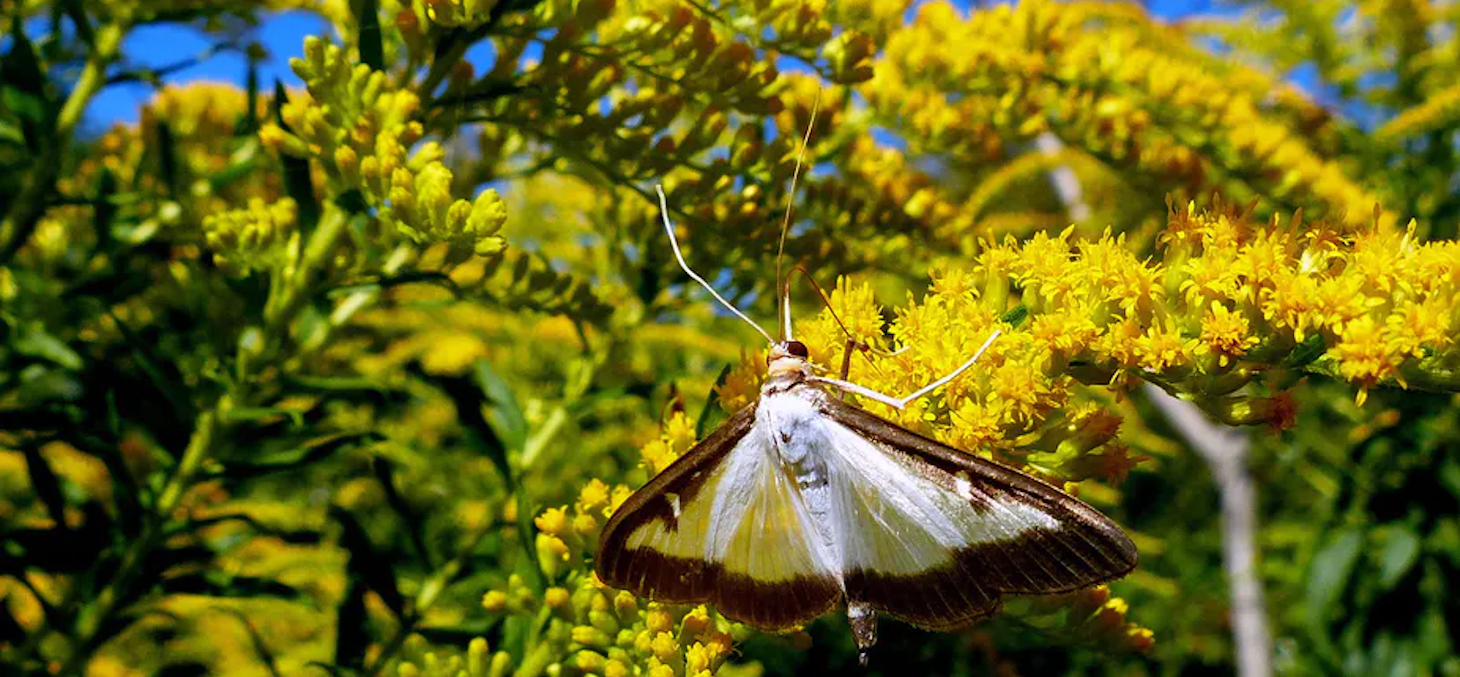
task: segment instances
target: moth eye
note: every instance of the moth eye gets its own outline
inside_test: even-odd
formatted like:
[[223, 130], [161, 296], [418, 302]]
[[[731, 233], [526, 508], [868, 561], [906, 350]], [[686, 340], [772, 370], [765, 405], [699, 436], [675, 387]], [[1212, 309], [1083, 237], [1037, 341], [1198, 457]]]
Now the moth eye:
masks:
[[785, 348], [788, 353], [794, 356], [805, 360], [809, 354], [808, 350], [805, 344], [795, 340], [786, 342]]

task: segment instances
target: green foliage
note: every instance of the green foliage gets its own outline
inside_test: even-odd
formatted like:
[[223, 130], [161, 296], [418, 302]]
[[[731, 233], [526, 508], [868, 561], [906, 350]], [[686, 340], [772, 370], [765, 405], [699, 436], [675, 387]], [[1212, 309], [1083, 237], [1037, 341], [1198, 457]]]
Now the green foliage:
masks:
[[[1460, 247], [1455, 244], [1457, 12], [1454, 2], [1244, 2], [1245, 18], [1166, 26], [1131, 3], [1027, 1], [970, 9], [895, 1], [706, 3], [678, 0], [417, 0], [0, 2], [0, 574], [0, 673], [64, 675], [301, 674], [504, 677], [747, 675], [857, 669], [844, 619], [826, 619], [790, 635], [761, 634], [702, 607], [665, 606], [602, 587], [590, 574], [594, 539], [614, 506], [755, 392], [761, 362], [751, 333], [707, 303], [669, 255], [652, 186], [662, 181], [687, 259], [755, 318], [769, 317], [784, 204], [796, 205], [783, 248], [829, 288], [833, 321], [815, 295], [795, 286], [797, 329], [818, 361], [835, 369], [853, 337], [852, 376], [886, 390], [909, 390], [958, 363], [995, 323], [1007, 331], [980, 369], [902, 415], [902, 423], [1069, 485], [1132, 530], [1143, 564], [1123, 582], [1055, 598], [1010, 600], [1005, 615], [973, 628], [935, 635], [888, 622], [870, 674], [1185, 674], [1232, 671], [1233, 653], [1216, 489], [1205, 466], [1135, 384], [1152, 382], [1229, 424], [1249, 425], [1260, 525], [1257, 539], [1279, 674], [1459, 675], [1460, 450]], [[307, 39], [292, 67], [305, 86], [161, 85], [135, 125], [79, 134], [87, 104], [112, 83], [163, 79], [122, 60], [122, 40], [147, 23], [189, 24], [226, 48], [271, 9], [317, 10], [335, 31]], [[1312, 65], [1327, 105], [1282, 82], [1285, 70]], [[812, 129], [799, 184], [790, 186], [806, 130]]]

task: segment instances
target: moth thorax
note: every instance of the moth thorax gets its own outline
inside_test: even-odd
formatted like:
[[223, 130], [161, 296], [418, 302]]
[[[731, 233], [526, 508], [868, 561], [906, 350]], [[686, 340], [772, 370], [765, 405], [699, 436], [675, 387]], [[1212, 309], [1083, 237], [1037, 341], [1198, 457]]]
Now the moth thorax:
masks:
[[769, 380], [777, 380], [789, 376], [798, 381], [809, 373], [807, 360], [809, 352], [805, 344], [794, 340], [789, 340], [773, 344], [767, 356], [767, 373]]

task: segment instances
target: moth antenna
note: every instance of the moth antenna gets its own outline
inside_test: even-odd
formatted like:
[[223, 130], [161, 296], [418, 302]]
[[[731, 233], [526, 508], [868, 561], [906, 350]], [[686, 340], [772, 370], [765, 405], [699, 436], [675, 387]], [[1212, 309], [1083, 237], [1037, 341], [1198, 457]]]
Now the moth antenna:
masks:
[[788, 195], [785, 215], [780, 235], [776, 260], [776, 278], [779, 294], [778, 303], [782, 306], [781, 319], [783, 336], [786, 341], [792, 341], [792, 330], [789, 291], [789, 281], [782, 277], [782, 264], [785, 244], [793, 212], [795, 192], [806, 149], [812, 134], [816, 117], [819, 112], [821, 89], [818, 88], [806, 132], [799, 148]]
[[724, 298], [703, 278], [692, 270], [687, 263], [678, 244], [670, 218], [665, 194], [662, 185], [656, 184], [656, 190], [660, 201], [662, 219], [669, 238], [672, 250], [679, 265], [688, 276], [707, 290], [715, 299], [739, 318], [751, 326], [771, 344], [775, 343], [774, 339], [761, 327]]

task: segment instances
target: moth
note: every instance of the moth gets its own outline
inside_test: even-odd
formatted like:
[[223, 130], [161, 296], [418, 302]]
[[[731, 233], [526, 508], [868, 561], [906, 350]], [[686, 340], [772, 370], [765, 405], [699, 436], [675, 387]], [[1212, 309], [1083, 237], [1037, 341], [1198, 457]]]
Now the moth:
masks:
[[975, 355], [956, 370], [906, 397], [895, 398], [847, 381], [818, 375], [808, 360], [808, 347], [792, 338], [788, 299], [782, 293], [784, 338], [778, 342], [726, 300], [688, 266], [678, 248], [662, 187], [659, 196], [674, 255], [685, 272], [768, 341], [767, 375], [757, 401], [744, 408], [645, 485], [612, 514], [602, 533], [593, 566], [604, 583], [664, 603], [711, 603], [724, 616], [768, 631], [793, 629], [844, 605], [863, 666], [877, 638], [877, 614], [884, 613], [924, 629], [950, 630], [996, 612], [1002, 595], [1068, 592], [1121, 577], [1137, 566], [1137, 549], [1118, 526], [1090, 506], [1029, 475], [932, 440], [842, 401], [836, 391], [846, 391], [900, 408], [951, 381], [973, 365], [999, 334], [995, 330]]

